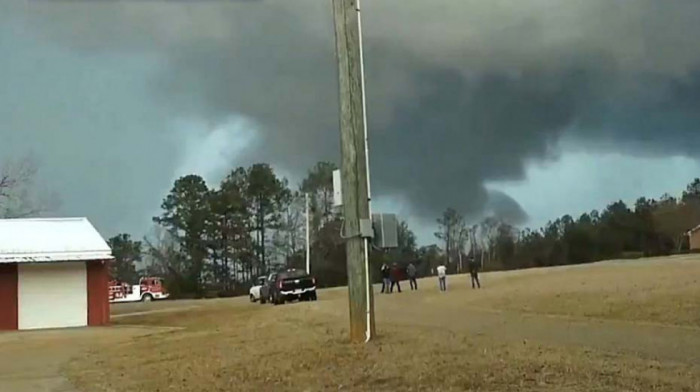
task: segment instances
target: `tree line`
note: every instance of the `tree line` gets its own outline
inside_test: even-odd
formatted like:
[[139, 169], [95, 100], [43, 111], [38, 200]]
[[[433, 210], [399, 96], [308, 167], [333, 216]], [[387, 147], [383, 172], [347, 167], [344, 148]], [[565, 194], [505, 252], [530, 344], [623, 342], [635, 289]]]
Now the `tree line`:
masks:
[[[306, 176], [296, 189], [291, 188], [287, 180], [278, 176], [270, 165], [263, 163], [234, 169], [215, 187], [209, 187], [202, 177], [193, 174], [178, 178], [162, 201], [160, 214], [152, 218], [156, 226], [155, 234], [138, 242], [125, 232], [109, 239], [116, 260], [112, 265], [112, 277], [118, 280], [135, 283], [140, 275], [152, 274], [164, 277], [170, 291], [176, 296], [229, 295], [242, 293], [256, 277], [284, 268], [305, 268], [305, 256], [306, 194], [309, 199], [310, 246], [312, 273], [316, 276], [320, 286], [334, 286], [347, 284], [345, 246], [340, 234], [342, 226], [339, 212], [333, 206], [332, 174], [337, 166], [330, 162], [319, 162], [309, 170]], [[400, 232], [401, 248], [388, 252], [373, 250], [372, 261], [392, 260], [398, 257], [415, 258], [416, 248], [415, 236], [403, 221]], [[137, 264], [142, 271], [137, 272]]]
[[461, 215], [451, 208], [447, 209], [438, 220], [440, 230], [435, 236], [442, 241], [444, 251], [443, 256], [452, 270], [459, 271], [463, 266], [463, 259], [474, 257], [483, 262], [484, 268], [491, 270], [512, 269], [586, 263], [609, 259], [660, 256], [689, 251], [688, 231], [700, 224], [700, 179], [696, 179], [686, 187], [681, 197], [676, 198], [666, 194], [658, 199], [639, 198], [631, 207], [622, 201], [613, 202], [601, 211], [595, 210], [575, 218], [567, 214], [548, 223], [540, 229], [520, 229], [494, 218], [488, 218], [475, 225], [467, 225]]
[[[312, 272], [322, 287], [347, 284], [345, 249], [340, 233], [342, 222], [338, 211], [333, 208], [332, 174], [337, 165], [330, 162], [319, 162], [309, 170], [301, 184], [293, 188], [266, 163], [234, 168], [216, 187], [210, 187], [201, 176], [193, 174], [178, 178], [163, 199], [160, 214], [152, 218], [155, 225], [153, 234], [137, 241], [125, 232], [108, 239], [116, 260], [111, 267], [112, 278], [135, 284], [143, 274], [163, 276], [174, 295], [197, 296], [214, 293], [220, 295], [241, 293], [259, 276], [281, 268], [305, 268], [305, 194], [310, 198], [310, 239]], [[419, 247], [414, 233], [404, 220], [398, 227], [399, 248], [388, 250], [373, 249], [370, 255], [374, 279], [379, 280], [379, 268], [384, 263], [416, 264], [420, 276], [433, 273], [438, 265], [445, 264], [451, 272], [465, 271], [467, 259], [476, 258], [488, 270], [512, 269], [586, 263], [607, 259], [665, 255], [689, 251], [687, 231], [700, 225], [700, 179], [694, 179], [678, 198], [666, 194], [657, 199], [638, 198], [632, 206], [617, 200], [600, 211], [594, 210], [575, 218], [568, 214], [549, 222], [540, 229], [521, 229], [490, 216], [475, 224], [469, 222], [454, 208], [447, 208], [437, 220], [438, 231], [434, 234], [439, 243]], [[37, 192], [35, 182], [37, 166], [30, 157], [0, 164], [0, 218], [38, 217], [55, 210], [57, 197], [52, 192]], [[49, 196], [37, 198], [37, 193]]]
[[[339, 211], [333, 207], [332, 173], [337, 166], [330, 162], [319, 162], [309, 170], [302, 182], [294, 189], [265, 162], [234, 169], [215, 187], [209, 187], [202, 177], [192, 174], [177, 179], [161, 204], [161, 213], [154, 217], [155, 233], [138, 241], [123, 233], [108, 240], [117, 261], [112, 264], [112, 277], [134, 283], [144, 274], [163, 276], [173, 296], [235, 295], [244, 293], [256, 277], [284, 268], [305, 268], [305, 194], [309, 197], [311, 268], [321, 288], [347, 284], [345, 245], [340, 234], [342, 223]], [[567, 214], [538, 229], [520, 229], [491, 216], [475, 224], [471, 223], [454, 208], [447, 208], [437, 220], [436, 244], [418, 247], [416, 236], [405, 221], [400, 222], [398, 229], [399, 248], [388, 250], [373, 249], [370, 255], [373, 280], [380, 281], [379, 268], [384, 263], [415, 264], [421, 276], [432, 275], [438, 265], [445, 264], [452, 273], [466, 271], [468, 259], [476, 258], [487, 271], [585, 263], [607, 259], [665, 255], [688, 251], [687, 231], [700, 223], [700, 178], [689, 184], [680, 198], [665, 195], [658, 199], [639, 198], [631, 207], [617, 200], [600, 211], [595, 210], [575, 218]]]

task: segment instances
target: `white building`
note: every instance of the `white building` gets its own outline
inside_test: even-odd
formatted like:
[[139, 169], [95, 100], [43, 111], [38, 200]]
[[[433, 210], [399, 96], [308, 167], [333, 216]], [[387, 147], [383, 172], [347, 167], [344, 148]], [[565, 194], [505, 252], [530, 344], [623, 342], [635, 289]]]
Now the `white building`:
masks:
[[86, 218], [64, 218], [60, 219], [10, 219], [0, 220], [0, 330], [15, 330], [103, 325], [109, 323], [109, 262], [113, 259], [110, 247]]

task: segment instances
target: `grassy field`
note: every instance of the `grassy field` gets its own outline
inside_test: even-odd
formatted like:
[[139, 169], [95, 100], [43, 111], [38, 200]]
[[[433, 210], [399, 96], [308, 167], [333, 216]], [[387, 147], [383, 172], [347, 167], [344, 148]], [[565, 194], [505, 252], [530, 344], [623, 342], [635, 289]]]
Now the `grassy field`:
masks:
[[700, 327], [700, 256], [682, 256], [681, 257], [618, 261], [599, 264], [528, 270], [511, 273], [497, 273], [495, 277], [498, 289], [467, 299], [468, 303], [495, 309], [579, 317], [649, 322]]
[[[115, 318], [114, 334], [107, 334], [61, 368], [77, 389], [85, 392], [136, 390], [161, 391], [309, 391], [332, 390], [409, 391], [700, 391], [700, 257], [675, 258], [603, 263], [593, 265], [484, 274], [484, 290], [470, 290], [464, 277], [448, 277], [448, 293], [439, 293], [435, 279], [420, 280], [420, 291], [377, 296], [376, 307], [379, 338], [367, 345], [347, 344], [347, 297], [343, 288], [322, 291], [318, 302], [279, 306], [252, 304], [242, 299], [121, 305], [114, 308], [115, 313], [136, 315]], [[116, 332], [129, 325], [173, 328], [144, 336], [121, 336]]]

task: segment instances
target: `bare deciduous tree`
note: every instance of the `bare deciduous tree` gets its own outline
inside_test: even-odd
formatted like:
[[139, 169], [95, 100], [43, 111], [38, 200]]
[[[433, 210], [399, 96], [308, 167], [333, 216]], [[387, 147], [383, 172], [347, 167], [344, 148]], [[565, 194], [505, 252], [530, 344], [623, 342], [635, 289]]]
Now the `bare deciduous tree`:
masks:
[[58, 199], [55, 194], [46, 190], [38, 191], [35, 182], [38, 171], [38, 167], [35, 161], [28, 156], [21, 159], [8, 161], [0, 165], [0, 218], [20, 218], [40, 216], [57, 208], [58, 204]]
[[271, 256], [276, 260], [278, 265], [289, 267], [296, 257], [301, 256], [301, 253], [304, 248], [305, 220], [305, 200], [303, 195], [299, 192], [290, 192], [285, 195], [280, 206], [281, 210], [280, 219], [272, 234], [273, 255]]
[[155, 224], [150, 235], [143, 238], [144, 250], [143, 256], [145, 271], [149, 274], [169, 276], [174, 275], [180, 277], [185, 275], [184, 261], [181, 256], [179, 245], [175, 238], [164, 228]]
[[[451, 264], [454, 259], [461, 260], [461, 255], [467, 239], [467, 231], [464, 217], [452, 208], [448, 208], [437, 221], [440, 231], [435, 233], [435, 237], [445, 242], [445, 255], [447, 264]], [[458, 266], [461, 270], [461, 262]]]

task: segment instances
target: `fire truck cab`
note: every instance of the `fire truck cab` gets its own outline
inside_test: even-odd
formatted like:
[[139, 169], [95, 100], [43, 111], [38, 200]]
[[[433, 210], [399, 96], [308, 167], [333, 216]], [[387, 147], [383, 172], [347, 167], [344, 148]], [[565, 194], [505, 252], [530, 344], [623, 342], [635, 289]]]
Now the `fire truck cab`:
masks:
[[126, 283], [115, 281], [110, 281], [109, 298], [111, 303], [130, 302], [149, 302], [153, 300], [166, 299], [169, 295], [164, 287], [160, 278], [156, 277], [146, 277], [141, 278], [138, 285], [130, 285]]

